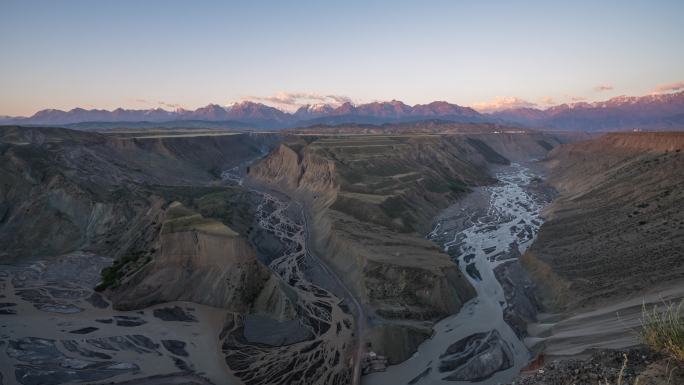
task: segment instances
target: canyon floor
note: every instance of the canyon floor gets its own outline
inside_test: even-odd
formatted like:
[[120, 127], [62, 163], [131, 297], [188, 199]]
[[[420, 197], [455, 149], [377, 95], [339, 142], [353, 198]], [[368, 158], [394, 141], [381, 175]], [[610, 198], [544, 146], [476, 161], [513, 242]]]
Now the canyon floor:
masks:
[[48, 260], [27, 261], [17, 265], [2, 265], [0, 286], [2, 290], [2, 312], [0, 370], [6, 384], [53, 384], [137, 380], [129, 383], [147, 383], [153, 378], [141, 379], [141, 372], [147, 377], [161, 376], [158, 380], [197, 384], [224, 383], [239, 383], [225, 368], [217, 336], [222, 329], [225, 312], [219, 309], [187, 302], [171, 302], [138, 311], [125, 312], [113, 310], [110, 303], [93, 289], [100, 280], [100, 269], [111, 264], [111, 259], [90, 254], [77, 252]]

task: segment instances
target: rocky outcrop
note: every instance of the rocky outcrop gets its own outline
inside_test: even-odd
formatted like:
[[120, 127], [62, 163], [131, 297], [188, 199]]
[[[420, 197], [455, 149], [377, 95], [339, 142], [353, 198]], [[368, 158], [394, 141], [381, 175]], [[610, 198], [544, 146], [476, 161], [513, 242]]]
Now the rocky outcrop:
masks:
[[316, 209], [322, 209], [330, 205], [336, 198], [339, 186], [335, 177], [336, 173], [335, 163], [316, 154], [308, 149], [303, 149], [299, 153], [284, 144], [280, 144], [269, 156], [250, 168], [249, 175], [253, 180], [265, 183], [290, 194], [310, 204], [315, 205]]
[[282, 189], [293, 191], [299, 188], [299, 182], [304, 171], [303, 165], [299, 162], [299, 156], [296, 152], [286, 145], [280, 144], [271, 154], [256, 165], [252, 166], [249, 173], [252, 177], [262, 180], [275, 185]]
[[684, 199], [684, 133], [626, 133], [612, 134], [590, 141], [563, 145], [549, 154], [550, 180], [562, 194], [545, 211], [546, 221], [541, 228], [537, 240], [521, 261], [531, 270], [539, 283], [547, 306], [557, 309], [571, 309], [594, 306], [605, 301], [613, 301], [648, 290], [656, 290], [681, 281], [684, 273], [681, 257], [684, 253], [684, 213], [681, 209]]

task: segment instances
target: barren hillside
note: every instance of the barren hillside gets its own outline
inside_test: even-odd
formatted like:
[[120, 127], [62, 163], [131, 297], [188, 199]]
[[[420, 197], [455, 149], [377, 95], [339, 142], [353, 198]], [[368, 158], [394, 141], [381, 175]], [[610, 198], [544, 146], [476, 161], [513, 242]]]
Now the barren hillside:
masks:
[[544, 295], [549, 305], [560, 309], [585, 307], [625, 298], [631, 295], [672, 285], [684, 279], [684, 267], [681, 262], [684, 249], [684, 133], [626, 133], [622, 134], [610, 134], [594, 140], [563, 145], [549, 153], [550, 180], [563, 194], [546, 211], [547, 220], [540, 230], [539, 237], [524, 259], [546, 288]]

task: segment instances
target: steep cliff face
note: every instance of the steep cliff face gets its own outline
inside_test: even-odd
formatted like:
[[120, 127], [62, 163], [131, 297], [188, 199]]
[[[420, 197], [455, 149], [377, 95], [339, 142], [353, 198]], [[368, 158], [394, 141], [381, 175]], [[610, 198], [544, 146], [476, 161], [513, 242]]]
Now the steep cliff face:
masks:
[[547, 220], [540, 229], [538, 239], [521, 260], [535, 274], [543, 289], [543, 294], [548, 306], [559, 309], [572, 309], [584, 306], [589, 307], [607, 300], [616, 300], [633, 294], [668, 286], [684, 279], [684, 268], [680, 262], [684, 251], [684, 172], [684, 135], [680, 133], [625, 133], [608, 135], [594, 140], [563, 145], [549, 154], [550, 180], [562, 194], [545, 212]]
[[[310, 227], [314, 239], [323, 238], [330, 234], [331, 222], [327, 213], [329, 208], [337, 199], [339, 187], [335, 162], [320, 156], [307, 147], [301, 147], [301, 142], [292, 147], [282, 144], [266, 157], [250, 168], [248, 174], [248, 183], [262, 184], [270, 188], [286, 193], [302, 203], [308, 208], [307, 213], [311, 220]], [[293, 147], [299, 149], [296, 152]]]
[[303, 170], [303, 166], [299, 161], [299, 155], [288, 146], [281, 144], [267, 157], [256, 165], [251, 167], [249, 174], [254, 177], [268, 182], [268, 183], [276, 185], [283, 189], [291, 191], [298, 189]]
[[339, 187], [335, 177], [336, 172], [335, 163], [314, 153], [307, 148], [302, 149], [299, 153], [282, 143], [266, 158], [250, 168], [249, 175], [255, 180], [263, 182], [294, 195], [320, 208], [326, 207], [335, 200]]
[[146, 265], [112, 289], [110, 297], [117, 308], [126, 310], [144, 308], [157, 303], [181, 300], [224, 308], [237, 313], [284, 312], [277, 315], [284, 317], [293, 315], [289, 301], [271, 280], [275, 280], [268, 269], [256, 259], [255, 252], [245, 239], [223, 224], [195, 213], [176, 202], [167, 211], [156, 242], [158, 249]]

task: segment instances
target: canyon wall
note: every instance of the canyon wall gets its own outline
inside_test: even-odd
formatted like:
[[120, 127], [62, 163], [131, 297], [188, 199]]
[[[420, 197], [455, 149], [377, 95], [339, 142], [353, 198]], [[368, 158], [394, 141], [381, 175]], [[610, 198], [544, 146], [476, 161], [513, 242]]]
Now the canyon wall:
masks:
[[547, 161], [550, 171], [549, 181], [562, 193], [545, 211], [546, 221], [541, 228], [537, 240], [521, 260], [533, 274], [542, 288], [541, 294], [548, 308], [559, 310], [585, 308], [674, 285], [684, 279], [684, 265], [680, 262], [684, 252], [684, 152], [684, 133], [614, 133], [592, 140], [562, 145], [551, 152]]

